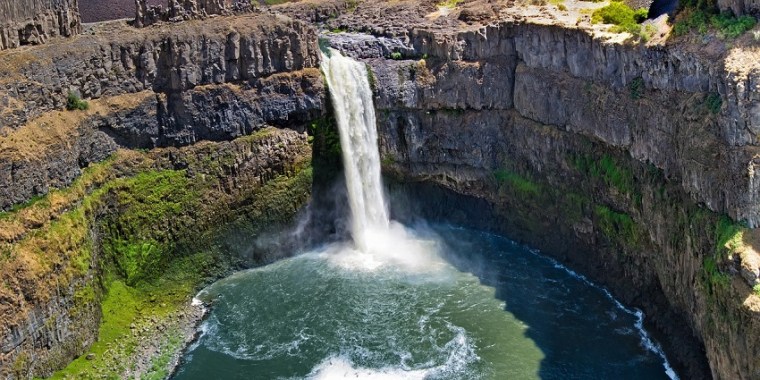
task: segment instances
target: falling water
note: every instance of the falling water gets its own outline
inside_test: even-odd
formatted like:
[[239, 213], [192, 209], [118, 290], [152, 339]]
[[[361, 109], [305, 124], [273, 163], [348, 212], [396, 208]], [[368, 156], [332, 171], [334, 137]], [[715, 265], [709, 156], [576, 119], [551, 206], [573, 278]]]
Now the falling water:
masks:
[[343, 56], [337, 50], [331, 49], [323, 57], [321, 67], [328, 84], [339, 131], [351, 213], [351, 232], [358, 249], [363, 252], [368, 252], [370, 235], [375, 229], [385, 230], [389, 228], [388, 208], [385, 200], [381, 178], [380, 160], [377, 144], [376, 120], [371, 90], [365, 65]]

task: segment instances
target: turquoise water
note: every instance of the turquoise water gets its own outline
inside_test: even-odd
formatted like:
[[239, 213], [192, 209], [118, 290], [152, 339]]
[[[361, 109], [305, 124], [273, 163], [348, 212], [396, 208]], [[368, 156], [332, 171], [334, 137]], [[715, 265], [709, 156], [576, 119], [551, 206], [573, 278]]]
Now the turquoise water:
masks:
[[537, 379], [667, 379], [665, 361], [640, 327], [640, 315], [619, 305], [609, 294], [551, 260], [503, 238], [471, 230], [448, 227], [425, 228], [412, 231], [397, 227], [403, 237], [383, 249], [395, 251], [387, 255], [362, 254], [345, 245], [333, 245], [253, 270], [241, 272], [212, 285], [199, 294], [199, 298], [214, 305], [207, 320], [202, 325], [200, 339], [189, 349], [173, 379]]

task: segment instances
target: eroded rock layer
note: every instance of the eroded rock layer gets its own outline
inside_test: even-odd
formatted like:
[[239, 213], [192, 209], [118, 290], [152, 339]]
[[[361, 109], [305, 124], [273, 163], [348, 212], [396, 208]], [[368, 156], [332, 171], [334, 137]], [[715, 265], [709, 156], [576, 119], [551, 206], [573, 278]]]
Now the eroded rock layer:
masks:
[[[5, 104], [0, 113], [0, 133], [6, 136], [1, 140], [0, 167], [6, 168], [0, 176], [0, 208], [4, 209], [71, 182], [88, 163], [99, 161], [118, 147], [141, 148], [188, 145], [203, 140], [221, 141], [247, 135], [266, 125], [302, 125], [322, 112], [323, 84], [316, 66], [318, 61], [315, 31], [300, 23], [284, 19], [248, 16], [201, 24], [182, 24], [174, 28], [140, 32], [117, 23], [105, 25], [103, 33], [47, 47], [18, 52], [12, 51], [0, 57], [0, 70], [3, 74], [0, 93]], [[56, 111], [65, 108], [70, 93], [88, 99], [104, 98], [104, 102], [93, 102], [91, 110], [78, 112]]]
[[44, 43], [52, 37], [61, 36], [69, 37], [81, 32], [81, 24], [77, 0], [23, 0], [19, 1], [3, 1], [0, 5], [0, 50], [14, 48], [23, 45], [38, 45]]

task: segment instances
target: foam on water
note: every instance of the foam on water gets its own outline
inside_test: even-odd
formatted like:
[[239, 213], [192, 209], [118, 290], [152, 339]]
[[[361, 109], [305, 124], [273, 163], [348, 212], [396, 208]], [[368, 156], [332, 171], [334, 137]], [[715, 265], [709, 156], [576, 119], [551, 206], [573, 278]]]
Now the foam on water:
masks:
[[350, 244], [344, 243], [331, 244], [310, 254], [324, 258], [332, 265], [347, 271], [372, 272], [380, 270], [394, 270], [414, 274], [429, 274], [444, 271], [448, 266], [444, 259], [440, 255], [440, 242], [433, 237], [419, 237], [413, 231], [396, 222], [390, 222], [388, 228], [369, 228], [364, 231], [365, 241], [370, 244], [366, 250], [361, 250]]
[[434, 362], [429, 362], [416, 368], [411, 368], [405, 364], [405, 359], [411, 358], [412, 354], [408, 352], [398, 354], [402, 361], [398, 365], [379, 368], [369, 368], [356, 365], [346, 354], [332, 355], [326, 358], [312, 369], [306, 379], [318, 380], [359, 379], [382, 380], [390, 379], [411, 380], [433, 378], [448, 378], [466, 373], [469, 365], [481, 359], [476, 355], [476, 347], [467, 334], [464, 328], [447, 323], [447, 329], [455, 333], [454, 337], [438, 350], [446, 357], [446, 361], [438, 365]]
[[321, 363], [317, 365], [307, 377], [307, 379], [314, 380], [366, 379], [367, 380], [421, 380], [426, 378], [430, 371], [428, 370], [405, 370], [399, 367], [386, 367], [378, 369], [365, 368], [356, 366], [349, 359], [344, 356], [332, 356], [327, 358]]

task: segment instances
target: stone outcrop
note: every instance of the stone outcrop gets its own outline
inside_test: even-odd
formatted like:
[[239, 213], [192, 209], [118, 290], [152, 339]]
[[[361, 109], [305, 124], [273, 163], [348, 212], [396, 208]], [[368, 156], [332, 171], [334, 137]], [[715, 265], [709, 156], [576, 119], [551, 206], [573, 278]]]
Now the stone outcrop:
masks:
[[58, 36], [68, 37], [81, 32], [81, 24], [77, 0], [20, 0], [16, 1], [4, 1], [0, 6], [0, 50], [14, 48], [23, 45], [38, 45], [44, 43], [51, 38]]
[[[67, 186], [90, 162], [97, 162], [114, 151], [116, 147], [141, 148], [188, 145], [203, 140], [221, 141], [247, 135], [267, 125], [302, 126], [322, 112], [324, 92], [322, 80], [317, 69], [318, 55], [315, 32], [303, 24], [278, 17], [264, 16], [241, 16], [207, 22], [201, 25], [180, 24], [168, 29], [123, 32], [123, 26], [105, 25], [102, 33], [59, 44], [52, 48], [45, 46], [26, 52], [10, 52], [0, 57], [0, 71], [7, 80], [0, 83], [0, 99], [7, 104], [0, 111], [0, 132], [6, 136], [0, 143], [6, 147], [0, 155], [0, 167], [6, 168], [0, 178], [0, 208], [4, 209], [45, 193], [52, 187]], [[56, 111], [64, 108], [69, 91], [90, 100], [91, 109], [85, 112]], [[36, 152], [31, 152], [22, 139], [32, 134]]]
[[147, 26], [163, 21], [170, 21], [175, 22], [194, 19], [203, 19], [213, 15], [230, 15], [253, 11], [252, 1], [246, 0], [168, 0], [166, 9], [159, 5], [155, 6], [149, 5], [147, 0], [135, 0], [135, 15], [134, 26], [139, 28]]
[[723, 11], [730, 11], [737, 15], [747, 15], [760, 16], [760, 2], [753, 0], [717, 0], [717, 4], [719, 8]]

